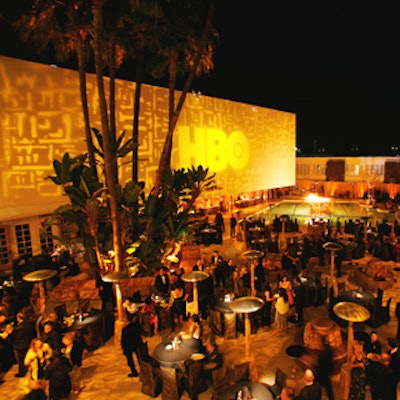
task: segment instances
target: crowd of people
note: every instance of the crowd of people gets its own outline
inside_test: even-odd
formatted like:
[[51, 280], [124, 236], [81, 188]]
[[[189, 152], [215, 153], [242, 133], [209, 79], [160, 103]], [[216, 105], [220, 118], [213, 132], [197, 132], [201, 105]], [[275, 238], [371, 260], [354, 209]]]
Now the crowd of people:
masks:
[[[233, 258], [224, 258], [217, 250], [213, 250], [209, 260], [202, 256], [197, 259], [191, 270], [207, 272], [208, 278], [198, 282], [198, 313], [192, 311], [193, 293], [193, 283], [185, 281], [182, 276], [186, 271], [177, 264], [172, 268], [160, 267], [155, 278], [154, 294], [165, 300], [171, 317], [171, 327], [173, 331], [184, 331], [201, 342], [201, 348], [206, 355], [204, 366], [206, 372], [221, 367], [224, 359], [214, 339], [203, 335], [202, 324], [216, 308], [219, 300], [227, 294], [237, 297], [252, 295], [255, 288], [255, 295], [264, 300], [264, 305], [258, 314], [257, 327], [274, 327], [277, 335], [288, 334], [288, 316], [293, 315], [298, 323], [304, 323], [304, 308], [310, 304], [310, 297], [300, 276], [312, 257], [317, 257], [319, 266], [326, 265], [328, 255], [322, 246], [329, 241], [340, 241], [342, 236], [340, 223], [334, 230], [331, 225], [323, 226], [317, 233], [303, 235], [300, 243], [289, 243], [280, 250], [278, 245], [271, 250], [281, 255], [281, 266], [278, 279], [273, 281], [268, 278], [269, 260], [267, 248], [262, 257], [238, 265]], [[0, 378], [15, 364], [19, 367], [15, 377], [26, 380], [27, 394], [43, 389], [50, 400], [65, 400], [71, 392], [80, 391], [80, 368], [85, 345], [78, 331], [63, 332], [56, 314], [38, 315], [34, 305], [35, 284], [16, 296], [16, 302], [7, 304], [7, 291], [3, 295], [0, 305]], [[366, 388], [370, 388], [374, 400], [395, 399], [396, 386], [400, 376], [400, 355], [397, 340], [392, 338], [386, 340], [387, 351], [384, 351], [376, 332], [372, 332], [370, 341], [361, 348], [357, 347], [351, 358], [351, 380], [349, 400], [364, 399]], [[139, 350], [143, 342], [143, 330], [142, 321], [146, 317], [151, 327], [151, 334], [158, 335], [163, 328], [154, 298], [148, 297], [143, 301], [139, 298], [126, 298], [123, 304], [128, 322], [122, 331], [121, 348], [130, 369], [129, 377], [137, 377], [139, 373], [133, 355], [139, 360]], [[321, 388], [325, 387], [327, 392], [332, 393], [318, 371], [309, 370], [304, 374], [305, 388], [296, 398], [289, 387], [282, 391], [281, 398], [320, 399]], [[386, 237], [374, 238], [355, 231], [355, 243], [359, 246], [364, 245], [362, 253], [379, 254], [379, 239], [386, 241]], [[387, 389], [384, 398], [374, 390], [379, 374], [385, 375]], [[232, 215], [229, 220], [229, 235], [231, 239], [238, 239], [238, 220]], [[340, 266], [345, 255], [338, 250], [335, 259], [337, 277], [341, 274]], [[275, 223], [269, 229], [278, 235], [282, 226], [282, 219], [275, 219]], [[318, 299], [310, 305], [320, 305], [324, 298], [320, 287]], [[218, 222], [221, 232], [225, 230], [223, 220]], [[291, 229], [295, 232], [299, 231], [295, 222]], [[15, 278], [27, 286], [16, 273]], [[254, 269], [254, 282], [251, 278], [251, 269]], [[73, 274], [75, 269], [72, 265], [68, 271]], [[315, 275], [315, 285], [321, 284]], [[364, 243], [367, 236], [372, 241]], [[252, 242], [246, 243], [252, 249]], [[212, 379], [208, 372], [207, 379]], [[308, 394], [312, 389], [314, 395]]]
[[67, 399], [71, 392], [78, 393], [80, 389], [80, 368], [82, 364], [82, 356], [85, 346], [84, 342], [78, 331], [65, 331], [59, 322], [56, 314], [52, 312], [45, 316], [39, 316], [35, 315], [31, 306], [23, 307], [15, 316], [8, 316], [4, 307], [0, 313], [0, 379], [2, 384], [4, 375], [10, 370], [13, 365], [17, 365], [17, 371], [14, 376], [21, 380], [21, 386], [28, 397], [33, 390], [35, 394], [43, 390], [49, 400], [60, 400]]

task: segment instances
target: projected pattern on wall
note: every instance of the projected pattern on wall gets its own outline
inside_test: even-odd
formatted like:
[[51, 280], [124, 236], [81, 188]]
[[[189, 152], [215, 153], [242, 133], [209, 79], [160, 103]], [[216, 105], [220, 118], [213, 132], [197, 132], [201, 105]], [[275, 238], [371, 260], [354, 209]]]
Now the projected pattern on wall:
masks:
[[[57, 187], [45, 178], [53, 173], [52, 165], [53, 159], [60, 159], [66, 151], [72, 156], [85, 152], [84, 128], [80, 102], [78, 75], [73, 71], [0, 56], [0, 177], [0, 208], [22, 205], [29, 199], [30, 204], [61, 204], [65, 201]], [[217, 180], [223, 192], [235, 195], [241, 192], [291, 185], [295, 182], [295, 115], [274, 110], [203, 96], [199, 97], [189, 93], [179, 121], [174, 139], [173, 164], [175, 168], [202, 164], [217, 174]], [[152, 187], [168, 124], [168, 90], [144, 84], [141, 99], [139, 163], [139, 178], [145, 181], [147, 190]], [[128, 137], [132, 131], [133, 97], [134, 83], [119, 80], [116, 85], [117, 103], [117, 133], [126, 130]], [[87, 87], [92, 126], [100, 128], [100, 117], [97, 106], [94, 76], [88, 76]], [[120, 171], [121, 183], [131, 178], [131, 169], [128, 162]]]
[[295, 114], [259, 107], [254, 107], [246, 104], [202, 96], [198, 99], [194, 96], [188, 96], [185, 111], [180, 118], [176, 136], [173, 157], [174, 164], [187, 167], [200, 164], [207, 166], [213, 171], [217, 173], [217, 183], [224, 188], [223, 192], [235, 195], [244, 192], [295, 185]]

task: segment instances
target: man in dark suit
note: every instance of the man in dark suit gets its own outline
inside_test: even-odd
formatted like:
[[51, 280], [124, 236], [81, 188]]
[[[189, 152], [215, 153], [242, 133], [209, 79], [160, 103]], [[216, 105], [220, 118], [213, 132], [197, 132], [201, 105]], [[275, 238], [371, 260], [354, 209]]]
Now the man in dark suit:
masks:
[[321, 386], [319, 382], [315, 380], [315, 377], [313, 371], [309, 369], [307, 369], [304, 374], [304, 378], [305, 386], [301, 390], [299, 394], [295, 399], [298, 400], [322, 400], [322, 391]]
[[[396, 400], [396, 390], [397, 384], [392, 369], [387, 365], [385, 365], [385, 359], [381, 360], [381, 355], [376, 353], [370, 353], [367, 355], [368, 361], [366, 365], [366, 370], [367, 378], [366, 383], [370, 388], [371, 394], [373, 400]], [[390, 360], [390, 356], [386, 354], [388, 362]]]
[[26, 317], [25, 313], [18, 312], [16, 316], [16, 324], [13, 332], [11, 338], [14, 352], [16, 360], [18, 364], [18, 373], [15, 374], [15, 377], [22, 377], [26, 375], [28, 367], [24, 363], [25, 357], [29, 347], [32, 339], [36, 337], [36, 331], [34, 323]]
[[214, 272], [215, 287], [218, 289], [221, 287], [223, 278], [221, 270], [222, 268], [223, 261], [224, 261], [222, 257], [217, 250], [214, 250], [211, 257], [210, 264]]
[[49, 344], [55, 354], [57, 354], [61, 353], [62, 343], [62, 337], [61, 333], [54, 328], [54, 323], [51, 321], [47, 321], [44, 323], [44, 327], [42, 340], [47, 343]]
[[167, 296], [169, 293], [170, 288], [170, 284], [169, 277], [166, 271], [165, 267], [160, 267], [159, 272], [155, 279], [155, 286], [158, 293], [163, 296]]
[[397, 341], [394, 337], [390, 337], [386, 339], [386, 346], [388, 350], [388, 354], [390, 355], [390, 359], [389, 366], [392, 369], [397, 383], [400, 381], [400, 352]]
[[129, 320], [127, 324], [122, 330], [121, 337], [121, 347], [126, 358], [131, 371], [128, 375], [128, 377], [135, 377], [139, 376], [135, 364], [133, 357], [133, 352], [135, 352], [138, 360], [140, 359], [139, 351], [139, 347], [144, 344], [141, 335], [142, 331], [142, 327], [137, 318], [133, 318], [130, 322]]

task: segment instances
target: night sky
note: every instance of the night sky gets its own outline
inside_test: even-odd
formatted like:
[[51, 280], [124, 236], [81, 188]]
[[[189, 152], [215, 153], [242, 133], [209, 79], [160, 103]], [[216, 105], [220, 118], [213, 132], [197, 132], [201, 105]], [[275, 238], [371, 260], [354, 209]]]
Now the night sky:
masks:
[[[355, 1], [328, 1], [247, 0], [243, 2], [235, 0], [228, 2], [218, 0], [214, 24], [220, 35], [220, 45], [215, 56], [215, 67], [211, 74], [194, 81], [192, 88], [206, 95], [292, 112], [297, 114], [297, 144], [304, 154], [335, 155], [392, 155], [400, 153], [391, 151], [391, 146], [400, 146], [400, 56], [400, 2], [393, 0], [383, 2]], [[11, 32], [8, 21], [1, 21], [0, 34], [3, 39], [0, 45], [0, 54], [44, 62], [46, 58], [35, 54], [31, 45], [21, 45]], [[127, 73], [131, 68], [123, 68], [121, 74], [124, 79], [135, 79]]]

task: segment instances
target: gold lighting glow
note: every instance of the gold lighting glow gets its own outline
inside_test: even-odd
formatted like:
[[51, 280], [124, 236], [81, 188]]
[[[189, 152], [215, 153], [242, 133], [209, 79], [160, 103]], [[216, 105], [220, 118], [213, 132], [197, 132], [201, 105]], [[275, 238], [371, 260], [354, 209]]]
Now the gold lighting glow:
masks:
[[[52, 163], [54, 159], [60, 160], [67, 151], [72, 157], [86, 152], [83, 117], [80, 102], [78, 75], [76, 71], [0, 56], [0, 107], [2, 114], [0, 121], [0, 221], [28, 215], [33, 210], [39, 214], [51, 212], [58, 206], [66, 202], [60, 188], [45, 177], [54, 174]], [[241, 103], [209, 97], [198, 91], [187, 97], [176, 128], [172, 153], [172, 168], [189, 168], [200, 165], [217, 174], [216, 183], [223, 193], [236, 196], [240, 193], [295, 185], [295, 129], [296, 121], [295, 114], [261, 107]], [[139, 179], [146, 182], [146, 192], [153, 188], [155, 176], [168, 128], [168, 89], [143, 84], [141, 94], [139, 149]], [[131, 137], [135, 82], [116, 80], [116, 130], [118, 134], [124, 131], [126, 137]], [[87, 74], [87, 88], [91, 126], [101, 128], [97, 99], [95, 75]], [[118, 170], [120, 183], [131, 180], [131, 164], [126, 158]]]
[[328, 197], [324, 197], [313, 194], [315, 193], [310, 193], [309, 195], [305, 197], [305, 201], [306, 201], [310, 203], [326, 203], [331, 201], [332, 200]]

